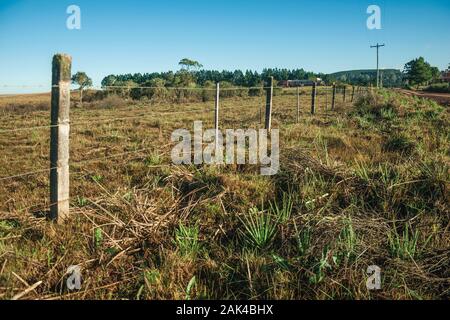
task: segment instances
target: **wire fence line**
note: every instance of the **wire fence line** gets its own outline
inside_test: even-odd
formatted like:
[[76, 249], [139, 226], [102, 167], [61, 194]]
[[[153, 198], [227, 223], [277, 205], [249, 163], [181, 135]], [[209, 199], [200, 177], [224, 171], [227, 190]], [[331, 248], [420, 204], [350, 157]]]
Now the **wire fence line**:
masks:
[[48, 85], [44, 85], [40, 84], [41, 85], [0, 85], [0, 88], [47, 88], [52, 87]]
[[[76, 126], [92, 124], [93, 122], [97, 123], [102, 122], [110, 122], [126, 120], [130, 120], [137, 119], [150, 116], [152, 117], [160, 115], [182, 114], [191, 113], [196, 113], [206, 111], [211, 111], [209, 110], [188, 110], [186, 111], [162, 112], [151, 114], [147, 113], [134, 116], [118, 117], [115, 118], [99, 119], [83, 122], [73, 122], [69, 121], [68, 123], [72, 126]], [[50, 125], [36, 126], [17, 128], [0, 129], [0, 133], [5, 133], [23, 131], [29, 131], [43, 129], [55, 128], [61, 126], [58, 124], [54, 125]]]
[[[97, 119], [95, 121], [77, 122], [73, 123], [69, 122], [71, 126], [76, 126], [91, 125], [93, 122], [98, 123], [111, 122], [133, 120], [139, 119], [140, 120], [145, 120], [148, 118], [153, 118], [156, 116], [166, 115], [183, 114], [198, 114], [198, 113], [211, 111], [212, 110], [203, 109], [201, 110], [194, 110], [175, 112], [159, 112], [151, 114], [147, 113], [143, 113], [135, 116], [130, 116], [117, 118]], [[40, 126], [25, 128], [21, 128], [8, 130], [4, 130], [0, 131], [0, 133], [30, 130], [41, 129], [54, 128], [60, 125], [52, 125], [50, 126]], [[51, 169], [44, 169], [42, 170], [4, 177], [0, 177], [0, 181], [15, 178], [36, 174], [53, 170]], [[222, 108], [222, 112], [233, 111], [237, 108], [234, 107], [227, 108]], [[22, 158], [21, 160], [11, 161], [7, 161], [9, 165], [21, 162], [23, 162]], [[90, 159], [92, 160], [82, 161], [80, 162], [86, 162], [95, 161], [99, 159]], [[143, 150], [133, 151], [130, 153], [144, 151], [150, 148], [147, 148]], [[120, 154], [115, 156], [120, 156], [124, 154], [121, 154]], [[257, 106], [253, 106], [254, 108], [259, 107]], [[252, 106], [246, 106], [249, 108]]]
[[[58, 128], [59, 131], [63, 125], [73, 127], [103, 123], [111, 123], [120, 121], [139, 120], [170, 115], [187, 114], [200, 114], [213, 111], [216, 109], [202, 109], [198, 110], [166, 111], [149, 110], [149, 112], [143, 112], [137, 115], [107, 118], [95, 118], [89, 121], [78, 121], [72, 122], [68, 120], [62, 123], [39, 126], [34, 126], [17, 128], [6, 128], [0, 129], [0, 134], [23, 131], [29, 131]], [[272, 114], [273, 106], [273, 96], [274, 90], [282, 90], [285, 92], [291, 92], [298, 96], [308, 94], [304, 92], [303, 88], [292, 87], [266, 86], [259, 86], [257, 87], [225, 87], [220, 89], [220, 91], [259, 90], [267, 91], [267, 94], [271, 93], [270, 102], [270, 111]], [[156, 149], [153, 147], [148, 147], [117, 153], [110, 155], [101, 156], [69, 163], [67, 166], [76, 169], [85, 164], [98, 162], [121, 157], [132, 156]], [[136, 89], [142, 90], [149, 89], [159, 90], [163, 89], [170, 90], [188, 90], [211, 91], [217, 91], [219, 88], [201, 87], [168, 87], [134, 86], [104, 86], [99, 90], [108, 90], [125, 89], [129, 90]], [[61, 169], [58, 167], [49, 167], [51, 168], [21, 173], [14, 175], [0, 177], [0, 182], [28, 177]], [[317, 95], [323, 93], [327, 98], [325, 106], [327, 108], [332, 96], [335, 102], [335, 95], [339, 93], [336, 87], [314, 87], [313, 90]], [[269, 106], [269, 99], [264, 103], [258, 104], [255, 108], [259, 108], [259, 116], [255, 115], [261, 125], [263, 123], [261, 111], [266, 106], [266, 114]], [[234, 106], [232, 107], [219, 108], [222, 114], [229, 111], [239, 111], [238, 107]], [[65, 85], [52, 85], [51, 88], [61, 90], [71, 90]], [[161, 164], [152, 167], [169, 167], [173, 165]], [[136, 159], [149, 156], [146, 154], [133, 158]], [[352, 100], [356, 90], [353, 87]], [[343, 89], [344, 101], [345, 103], [345, 89]], [[316, 98], [317, 97], [313, 96], [313, 105]], [[49, 87], [47, 86], [33, 86], [36, 87]], [[81, 173], [76, 173], [73, 175], [78, 175]], [[23, 89], [28, 86], [22, 86]], [[297, 113], [299, 107], [297, 104]], [[59, 203], [57, 201], [53, 206]], [[220, 97], [218, 92], [217, 97]], [[217, 103], [215, 108], [218, 108]]]
[[[113, 118], [101, 119], [95, 119], [95, 123], [104, 122], [126, 121], [127, 120], [139, 119], [145, 117], [152, 117], [160, 115], [161, 116], [168, 115], [196, 113], [203, 112], [207, 112], [212, 110], [206, 109], [199, 110], [172, 111], [157, 112], [152, 110], [153, 114], [145, 113], [134, 116], [117, 117]], [[56, 128], [59, 127], [59, 124], [52, 125], [51, 124], [47, 125], [35, 126], [16, 128], [6, 128], [0, 129], [0, 134], [16, 132], [27, 131]], [[67, 122], [72, 126], [79, 126], [92, 124], [93, 121], [79, 122], [71, 122]], [[221, 111], [232, 111], [236, 109], [236, 107], [229, 108], [222, 108]], [[331, 98], [330, 101], [326, 101], [326, 103], [331, 102]], [[254, 107], [260, 107], [259, 105]]]
[[[83, 160], [71, 163], [72, 166], [83, 164], [111, 159], [121, 157], [126, 155], [138, 153], [146, 151], [153, 150], [153, 147], [146, 148], [135, 150], [104, 157], [100, 157], [92, 159]], [[53, 168], [44, 169], [13, 175], [2, 177], [0, 177], [0, 181], [4, 181], [17, 178], [21, 178], [35, 175], [52, 171], [53, 170], [58, 169], [58, 167], [51, 167]], [[129, 117], [124, 119], [136, 118], [134, 117]], [[112, 119], [115, 120], [123, 120], [124, 118], [119, 119]], [[13, 161], [8, 164], [14, 163]], [[139, 118], [143, 118], [140, 115]], [[112, 121], [109, 118], [108, 121]], [[84, 123], [87, 124], [92, 124], [90, 123]], [[195, 112], [198, 113], [198, 111]], [[56, 126], [51, 126], [54, 127]], [[38, 127], [41, 128], [43, 127]]]
[[[130, 86], [122, 85], [112, 85], [110, 86], [91, 86], [84, 89], [87, 90], [102, 90], [125, 89], [155, 89], [178, 90], [191, 90], [210, 91], [214, 91], [217, 89], [214, 87], [178, 87], [156, 86], [136, 86], [128, 85]], [[42, 85], [0, 85], [0, 88], [58, 88], [62, 86], [58, 85], [46, 85], [40, 84]], [[268, 86], [235, 86], [233, 87], [223, 87], [220, 89], [221, 91], [236, 90], [247, 90], [268, 89], [273, 88]], [[296, 89], [297, 87], [274, 86], [273, 89]], [[76, 85], [71, 85], [74, 89], [74, 91], [77, 90]], [[303, 86], [304, 88], [309, 86]]]
[[[153, 147], [140, 148], [140, 149], [123, 152], [107, 156], [103, 156], [89, 159], [81, 160], [70, 163], [70, 166], [76, 167], [76, 166], [84, 164], [97, 162], [121, 157], [148, 151], [155, 151], [154, 145]], [[44, 169], [12, 175], [8, 176], [0, 177], [0, 181], [4, 181], [19, 178], [35, 175], [48, 172], [52, 170], [57, 169], [57, 167], [51, 167], [53, 168]], [[162, 146], [162, 148], [169, 146], [171, 143]]]
[[[114, 85], [110, 86], [91, 86], [84, 89], [85, 90], [92, 90], [99, 91], [121, 89], [129, 90], [136, 89], [147, 89], [160, 90], [162, 89], [172, 91], [183, 90], [187, 91], [191, 90], [206, 91], [216, 91], [215, 87], [177, 87], [155, 86], [139, 86]], [[0, 88], [17, 88], [22, 89], [45, 88], [50, 89], [62, 87], [59, 85], [0, 85]], [[266, 90], [270, 88], [265, 86], [255, 86], [249, 87], [241, 86], [239, 87], [225, 87], [221, 88], [221, 91], [234, 91], [257, 90]], [[75, 85], [71, 85], [71, 91], [77, 91], [78, 89]], [[275, 89], [291, 89], [288, 87], [275, 87]]]
[[[151, 110], [150, 113], [143, 113], [138, 115], [132, 116], [119, 117], [109, 118], [103, 119], [105, 118], [95, 119], [95, 124], [96, 123], [111, 122], [141, 119], [149, 117], [182, 114], [195, 114], [201, 112], [208, 112], [212, 109], [201, 109], [199, 110], [194, 110], [172, 111], [165, 111], [161, 112]], [[6, 128], [0, 129], [0, 134], [11, 133], [25, 131], [30, 131], [48, 129], [55, 128], [59, 127], [59, 124], [52, 125], [51, 123], [47, 125], [43, 125], [26, 127], [16, 128]], [[68, 123], [72, 126], [78, 126], [89, 125], [93, 123], [94, 121], [77, 122], [73, 122], [69, 121]], [[231, 111], [236, 110], [236, 107], [232, 107], [228, 108], [221, 108], [221, 111]], [[331, 97], [326, 96], [327, 100], [324, 105], [328, 108], [328, 103], [331, 103]], [[258, 104], [255, 108], [262, 108]], [[325, 87], [325, 93], [327, 89], [333, 89]], [[295, 88], [283, 88], [286, 89], [297, 89]], [[152, 88], [150, 87], [144, 87], [147, 88]]]
[[[153, 147], [146, 148], [130, 151], [125, 152], [109, 156], [101, 157], [73, 162], [70, 165], [72, 166], [111, 159], [114, 158], [121, 157], [126, 155], [138, 153], [146, 151], [153, 150]], [[52, 170], [57, 169], [57, 166], [52, 168], [44, 169], [13, 175], [8, 176], [0, 177], [0, 181], [2, 181], [30, 176], [48, 172]], [[117, 121], [133, 119], [146, 119], [144, 118], [150, 116], [154, 117], [155, 115], [144, 114], [136, 116], [119, 118], [105, 119], [95, 120], [95, 123]], [[193, 113], [197, 113], [200, 111], [196, 110], [191, 112], [172, 112], [167, 114], [178, 114]], [[73, 125], [83, 125], [92, 124], [92, 122], [86, 122], [82, 123], [76, 123]], [[231, 111], [236, 109], [233, 107], [226, 109], [222, 109], [222, 111]], [[18, 161], [8, 162], [9, 165], [23, 161], [24, 160], [16, 160]], [[53, 126], [48, 127], [57, 127], [57, 125]], [[37, 128], [42, 128], [41, 126]]]
[[[72, 166], [106, 160], [120, 157], [132, 154], [134, 154], [146, 151], [152, 150], [155, 148], [151, 147], [147, 147], [149, 148], [144, 148], [137, 150], [129, 151], [112, 155], [111, 156], [99, 157], [96, 158], [83, 160], [71, 163], [71, 167]], [[39, 174], [49, 172], [53, 170], [58, 169], [58, 167], [53, 167], [51, 168], [38, 170], [9, 176], [1, 177], [0, 176], [0, 181], [4, 181], [12, 179], [25, 177]]]
[[[212, 110], [204, 109], [199, 110], [195, 110], [176, 112], [159, 112], [151, 114], [147, 113], [143, 113], [135, 116], [131, 116], [115, 118], [106, 118], [96, 119], [95, 122], [96, 124], [100, 123], [133, 120], [142, 120], [153, 119], [157, 116], [165, 115], [182, 114], [197, 114], [203, 112], [209, 112]], [[42, 172], [50, 171], [52, 169], [45, 169], [41, 170], [17, 175], [12, 175], [5, 177], [0, 177], [0, 181], [18, 177], [41, 173]], [[52, 126], [43, 126], [24, 128], [14, 129], [10, 131], [32, 130], [37, 129], [51, 128], [58, 127], [58, 125], [54, 125]], [[93, 121], [88, 121], [84, 122], [77, 122], [73, 123], [69, 122], [72, 127], [77, 126], [92, 125]], [[4, 159], [10, 167], [10, 165], [24, 162], [23, 159], [12, 161], [8, 161], [8, 159]], [[138, 152], [150, 149], [152, 148], [146, 148], [146, 149], [127, 152], [123, 154], [119, 154], [111, 157], [116, 157], [130, 153]], [[222, 108], [221, 110], [222, 112], [235, 111], [237, 107], [231, 107], [227, 108]], [[73, 163], [75, 164], [100, 160], [104, 158], [94, 159], [85, 160], [78, 162]], [[260, 107], [259, 105], [249, 106], [247, 104], [246, 108], [256, 108]], [[41, 160], [47, 160], [46, 158]], [[104, 159], [108, 159], [108, 157]]]
[[[153, 150], [153, 148], [143, 148], [143, 149], [132, 151], [134, 152], [127, 152], [106, 157], [86, 160], [77, 162], [72, 164], [71, 166], [75, 167], [76, 165], [81, 164], [85, 164], [91, 162], [102, 161], [106, 159], [118, 158], [119, 157], [138, 153], [146, 151]], [[27, 211], [32, 210], [35, 212], [42, 212], [49, 208], [58, 204], [57, 202], [52, 203], [48, 203], [48, 200], [39, 204], [36, 204], [15, 210], [18, 213]], [[88, 176], [92, 176], [92, 172], [87, 173], [83, 172], [76, 172], [71, 174], [72, 179], [74, 176], [78, 179], [86, 178]], [[176, 166], [172, 164], [159, 164], [157, 165], [150, 165], [146, 168], [166, 168]], [[142, 155], [137, 157], [133, 157], [127, 160], [132, 160], [141, 159], [147, 155]], [[52, 169], [47, 169], [33, 173], [36, 174], [46, 172], [48, 172]], [[82, 170], [86, 170], [83, 167]]]
[[[72, 126], [76, 126], [89, 125], [93, 123], [110, 122], [122, 121], [140, 119], [150, 117], [183, 114], [197, 114], [200, 112], [209, 112], [212, 110], [205, 110], [200, 110], [173, 111], [161, 112], [155, 112], [152, 114], [146, 113], [134, 116], [130, 116], [114, 118], [100, 119], [96, 119], [91, 121], [81, 122], [67, 122]], [[56, 128], [61, 125], [49, 125], [26, 127], [21, 128], [1, 129], [0, 134], [5, 133], [25, 131], [31, 131], [35, 130]], [[230, 108], [223, 108], [222, 111], [232, 111], [236, 109], [234, 106]]]
[[[18, 213], [29, 211], [31, 210], [36, 213], [37, 212], [43, 212], [52, 207], [58, 204], [58, 202], [50, 203], [47, 201], [36, 204], [22, 208], [13, 210]], [[72, 173], [71, 176], [72, 178], [75, 177], [78, 179], [82, 179], [87, 177], [90, 176], [92, 177], [93, 173], [91, 172], [87, 173], [83, 172], [79, 172], [75, 173]], [[161, 164], [157, 165], [152, 165], [146, 167], [148, 168], [167, 168], [175, 166], [176, 165], [170, 164]], [[142, 159], [142, 155], [138, 157], [134, 157], [128, 160], [131, 160]], [[85, 170], [84, 167], [83, 170]]]

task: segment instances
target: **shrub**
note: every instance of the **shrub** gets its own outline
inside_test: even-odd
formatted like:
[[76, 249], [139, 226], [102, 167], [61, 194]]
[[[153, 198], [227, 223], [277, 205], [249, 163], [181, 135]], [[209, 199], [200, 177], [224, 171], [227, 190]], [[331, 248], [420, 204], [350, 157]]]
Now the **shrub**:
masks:
[[[156, 78], [151, 80], [144, 83], [141, 88], [136, 88], [131, 89], [130, 96], [131, 98], [136, 100], [144, 98], [150, 99], [163, 100], [168, 97], [168, 90], [165, 88], [166, 82], [164, 79]], [[142, 87], [147, 87], [143, 89]]]
[[201, 93], [203, 102], [212, 101], [215, 99], [216, 92], [215, 87], [216, 89], [216, 85], [214, 82], [210, 81], [206, 81], [203, 87], [204, 88]]
[[248, 94], [250, 96], [263, 96], [264, 94], [264, 90], [261, 86], [261, 88], [253, 88], [249, 89]]
[[224, 81], [220, 83], [221, 89], [220, 96], [226, 98], [240, 96], [238, 97], [243, 97], [248, 96], [248, 94], [249, 90], [245, 88], [238, 88], [231, 83], [229, 82]]
[[441, 83], [439, 84], [433, 84], [424, 89], [424, 91], [430, 92], [441, 93], [450, 93], [450, 84], [448, 83]]
[[118, 96], [114, 94], [108, 96], [102, 100], [95, 102], [91, 103], [91, 107], [102, 109], [106, 109], [110, 108], [110, 109], [119, 107], [129, 103], [123, 98]]
[[381, 96], [369, 93], [360, 97], [356, 102], [355, 104], [356, 110], [358, 115], [363, 116], [369, 116], [367, 115], [379, 117], [381, 116], [381, 109], [383, 109], [384, 104], [384, 100]]
[[411, 154], [412, 152], [415, 148], [415, 144], [411, 141], [405, 136], [401, 135], [395, 135], [393, 136], [388, 138], [386, 142], [385, 142], [383, 146], [383, 150], [389, 152], [398, 152], [404, 154]]

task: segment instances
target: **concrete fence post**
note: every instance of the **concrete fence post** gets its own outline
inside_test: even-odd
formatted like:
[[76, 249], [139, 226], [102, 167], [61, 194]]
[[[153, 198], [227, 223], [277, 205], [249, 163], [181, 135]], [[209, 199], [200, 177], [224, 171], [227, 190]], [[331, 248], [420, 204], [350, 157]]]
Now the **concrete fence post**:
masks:
[[336, 96], [336, 91], [337, 89], [336, 84], [333, 84], [332, 91], [332, 97], [331, 110], [335, 110]]
[[72, 59], [69, 55], [63, 54], [58, 54], [53, 57], [52, 70], [51, 118], [50, 157], [51, 166], [50, 173], [50, 218], [60, 223], [69, 216], [70, 207], [69, 190], [69, 145], [70, 123], [70, 99], [71, 69]]
[[317, 84], [318, 83], [314, 82], [312, 87], [311, 104], [311, 114], [314, 115], [315, 113], [315, 108], [317, 92]]
[[220, 131], [219, 122], [219, 118], [220, 98], [220, 85], [219, 81], [216, 85], [215, 105], [215, 135], [216, 149], [216, 153], [218, 149], [219, 151], [219, 129]]
[[275, 78], [271, 77], [270, 76], [269, 81], [266, 90], [267, 91], [266, 98], [266, 103], [265, 122], [265, 129], [269, 131], [271, 131], [272, 119], [273, 97], [274, 79]]
[[300, 89], [301, 88], [297, 87], [297, 93], [296, 91], [297, 97], [297, 115], [296, 122], [299, 123], [300, 117]]

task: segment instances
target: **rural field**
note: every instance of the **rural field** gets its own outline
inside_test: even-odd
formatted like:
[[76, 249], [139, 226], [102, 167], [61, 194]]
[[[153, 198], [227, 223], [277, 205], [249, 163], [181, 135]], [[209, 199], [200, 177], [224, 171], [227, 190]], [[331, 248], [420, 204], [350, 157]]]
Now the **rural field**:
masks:
[[[335, 110], [331, 110], [330, 87], [319, 87], [315, 116], [311, 114], [311, 88], [302, 88], [300, 117], [297, 124], [297, 99], [295, 89], [278, 89], [273, 97], [273, 128], [280, 129], [280, 172], [273, 176], [261, 176], [256, 165], [173, 165], [170, 155], [173, 145], [171, 135], [174, 130], [184, 128], [193, 131], [193, 121], [203, 121], [203, 127], [214, 128], [214, 100], [207, 97], [202, 101], [134, 100], [111, 94], [100, 100], [88, 99], [95, 91], [88, 92], [83, 106], [78, 103], [78, 93], [72, 91], [70, 151], [71, 217], [62, 225], [46, 220], [49, 203], [50, 94], [0, 96], [0, 299], [188, 299], [450, 299], [449, 109], [433, 101], [390, 90], [367, 90], [344, 102], [341, 92], [337, 97]], [[220, 128], [263, 128], [265, 96], [242, 95], [221, 98]], [[68, 292], [66, 285], [67, 269], [75, 265], [82, 267], [82, 290]], [[381, 290], [367, 290], [368, 266], [380, 266], [382, 278]]]

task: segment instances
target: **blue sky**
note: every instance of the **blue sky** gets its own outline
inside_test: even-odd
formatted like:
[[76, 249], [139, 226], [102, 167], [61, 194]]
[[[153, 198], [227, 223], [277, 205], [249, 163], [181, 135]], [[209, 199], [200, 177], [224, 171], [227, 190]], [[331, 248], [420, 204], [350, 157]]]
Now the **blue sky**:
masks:
[[[5, 85], [48, 85], [50, 78], [50, 62], [54, 53], [63, 52], [73, 55], [73, 71], [86, 71], [93, 79], [95, 85], [99, 85], [102, 78], [109, 74], [176, 70], [180, 59], [186, 57], [198, 60], [208, 69], [247, 69], [260, 70], [265, 67], [303, 68], [312, 71], [329, 73], [341, 70], [375, 68], [375, 50], [368, 47], [378, 42], [388, 45], [381, 52], [381, 68], [402, 68], [405, 62], [422, 55], [432, 64], [444, 69], [450, 61], [450, 0], [419, 1], [415, 0], [318, 0], [314, 1], [292, 0], [279, 1], [253, 0], [190, 0], [175, 0], [157, 1], [131, 0], [125, 1], [107, 0], [0, 0], [0, 94], [20, 89], [1, 88]], [[372, 4], [380, 5], [382, 12], [382, 30], [367, 30], [367, 7]], [[66, 29], [67, 7], [73, 3], [81, 8], [82, 30], [70, 30]]]

